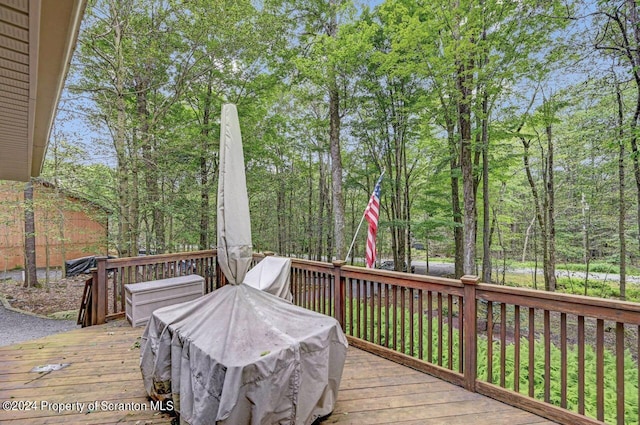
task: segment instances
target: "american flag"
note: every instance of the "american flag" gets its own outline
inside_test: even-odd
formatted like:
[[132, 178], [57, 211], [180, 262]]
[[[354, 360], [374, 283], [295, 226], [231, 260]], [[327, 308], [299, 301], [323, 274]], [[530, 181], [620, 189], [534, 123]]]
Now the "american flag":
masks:
[[364, 213], [365, 218], [369, 224], [367, 238], [365, 258], [366, 268], [374, 268], [376, 257], [376, 238], [378, 227], [379, 210], [380, 202], [381, 185], [382, 175], [381, 175], [376, 184]]

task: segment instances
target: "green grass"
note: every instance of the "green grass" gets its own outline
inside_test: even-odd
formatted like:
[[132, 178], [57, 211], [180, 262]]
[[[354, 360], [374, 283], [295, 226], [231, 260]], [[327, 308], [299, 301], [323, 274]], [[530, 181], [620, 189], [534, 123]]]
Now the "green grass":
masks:
[[[585, 292], [585, 280], [580, 278], [558, 277], [556, 281], [556, 292], [578, 295], [584, 295], [601, 298], [616, 299], [620, 299], [620, 290], [618, 281], [609, 280], [605, 281], [601, 280], [587, 279]], [[533, 281], [530, 275], [507, 273], [505, 276], [505, 285], [513, 287], [534, 288]], [[625, 301], [640, 302], [640, 285], [633, 283], [627, 282]], [[544, 281], [542, 276], [539, 276], [537, 283], [537, 289], [544, 289]]]
[[[589, 271], [595, 273], [599, 273], [620, 274], [620, 269], [619, 264], [602, 261], [592, 261], [589, 266]], [[506, 263], [507, 267], [513, 269], [522, 268], [526, 268], [542, 270], [543, 266], [542, 262], [536, 263], [532, 261], [523, 262], [511, 260], [507, 260]], [[582, 263], [556, 263], [556, 270], [579, 272], [586, 272], [586, 264]], [[634, 266], [626, 265], [626, 275], [640, 275], [640, 268]]]

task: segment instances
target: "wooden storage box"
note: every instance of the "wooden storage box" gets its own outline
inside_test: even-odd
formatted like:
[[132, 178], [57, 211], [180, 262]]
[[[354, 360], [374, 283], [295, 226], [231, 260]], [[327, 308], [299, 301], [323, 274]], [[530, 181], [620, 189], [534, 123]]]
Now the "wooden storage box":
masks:
[[189, 275], [176, 277], [125, 285], [126, 311], [126, 315], [127, 319], [134, 327], [139, 326], [146, 325], [153, 311], [158, 308], [192, 300], [204, 295], [205, 289], [204, 278], [198, 275]]

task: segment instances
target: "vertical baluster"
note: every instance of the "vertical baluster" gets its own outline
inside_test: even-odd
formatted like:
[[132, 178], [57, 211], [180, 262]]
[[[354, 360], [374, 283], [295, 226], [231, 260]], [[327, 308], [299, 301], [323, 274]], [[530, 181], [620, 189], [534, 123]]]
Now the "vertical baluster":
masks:
[[489, 383], [493, 383], [493, 325], [493, 303], [489, 301], [487, 304], [487, 362], [487, 380]]
[[400, 291], [401, 298], [400, 301], [400, 316], [401, 314], [400, 323], [400, 351], [406, 354], [406, 288], [401, 286]]
[[300, 291], [299, 296], [299, 301], [298, 305], [302, 307], [304, 307], [304, 302], [306, 294], [305, 292], [306, 280], [306, 270], [301, 268], [300, 273], [300, 281], [298, 286]]
[[354, 334], [353, 323], [353, 312], [354, 308], [353, 303], [353, 281], [350, 277], [347, 280], [348, 289], [349, 311], [349, 325], [350, 333], [353, 337]]
[[355, 304], [356, 314], [355, 316], [357, 321], [356, 330], [356, 337], [361, 339], [361, 309], [360, 307], [362, 303], [361, 301], [362, 297], [362, 293], [361, 280], [356, 278], [356, 295], [357, 301]]
[[415, 357], [414, 346], [414, 330], [415, 310], [414, 303], [415, 305], [414, 292], [414, 288], [410, 288], [409, 293], [409, 305], [410, 327], [409, 331], [410, 335], [409, 345], [410, 355]]
[[506, 370], [506, 343], [507, 323], [506, 304], [501, 302], [500, 309], [501, 320], [500, 327], [500, 339], [501, 343], [500, 354], [500, 386], [504, 388], [506, 386], [505, 382]]
[[393, 285], [393, 304], [392, 308], [393, 312], [393, 320], [391, 323], [393, 327], [393, 349], [397, 351], [397, 335], [398, 313], [398, 306], [397, 302], [398, 294], [398, 287], [395, 285]]
[[358, 278], [357, 282], [358, 296], [358, 303], [356, 304], [356, 308], [357, 312], [356, 317], [358, 321], [358, 338], [363, 338], [362, 320], [362, 316], [364, 312], [363, 303], [363, 293], [362, 280]]
[[561, 313], [560, 318], [560, 327], [561, 371], [561, 397], [560, 404], [562, 408], [566, 408], [567, 404], [567, 383], [568, 385], [567, 376], [567, 324], [566, 313]]
[[625, 425], [625, 390], [624, 392], [625, 382], [624, 343], [624, 324], [618, 321], [616, 324], [616, 384], [617, 392], [616, 396], [617, 418], [617, 425]]
[[362, 301], [360, 305], [363, 311], [362, 318], [362, 338], [368, 341], [367, 335], [368, 325], [368, 305], [367, 301], [368, 293], [368, 281], [364, 280], [362, 283]]
[[295, 277], [294, 282], [295, 292], [294, 294], [295, 304], [299, 306], [301, 305], [301, 293], [302, 295], [301, 280], [302, 276], [301, 275], [301, 269], [295, 269]]
[[438, 317], [438, 363], [439, 367], [443, 365], [443, 344], [444, 340], [443, 335], [443, 314], [442, 309], [443, 311], [442, 293], [438, 291], [437, 295]]
[[309, 309], [313, 311], [317, 311], [316, 308], [316, 302], [317, 296], [316, 292], [317, 288], [317, 274], [315, 271], [311, 271], [310, 276], [310, 302]]
[[451, 370], [453, 369], [453, 307], [452, 296], [449, 294], [447, 294], [447, 306], [448, 336], [447, 352], [448, 356], [448, 369]]
[[[464, 353], [465, 349], [464, 336], [465, 336], [464, 331], [465, 316], [464, 315], [464, 301], [462, 297], [458, 296], [457, 298], [458, 324], [458, 372], [462, 374], [464, 371]], [[471, 302], [476, 303], [476, 299], [468, 301]]]
[[390, 321], [389, 310], [389, 284], [384, 284], [385, 296], [385, 345], [388, 349], [391, 345], [390, 346], [389, 332]]
[[317, 312], [321, 312], [320, 306], [321, 296], [321, 292], [320, 294], [321, 289], [320, 274], [319, 272], [314, 272], [314, 279], [313, 277], [314, 288], [313, 292], [314, 296], [314, 305], [313, 309]]
[[335, 287], [334, 282], [334, 277], [329, 274], [326, 275], [327, 295], [327, 314], [331, 316], [335, 316], [334, 307], [334, 302], [333, 304]]
[[418, 358], [422, 360], [424, 356], [423, 351], [423, 335], [424, 331], [423, 326], [423, 316], [424, 316], [423, 312], [424, 308], [423, 301], [423, 290], [419, 288], [418, 293]]
[[519, 391], [520, 369], [520, 306], [515, 304], [514, 309], [514, 386], [513, 390], [518, 393]]
[[309, 310], [315, 311], [319, 311], [317, 310], [318, 300], [318, 292], [317, 294], [318, 286], [318, 273], [314, 271], [312, 272], [311, 273], [311, 305], [309, 306]]
[[382, 345], [381, 343], [382, 337], [381, 332], [382, 334], [382, 320], [383, 322], [382, 313], [382, 296], [383, 296], [382, 292], [383, 288], [379, 282], [375, 282], [375, 286], [377, 290], [377, 336], [376, 341], [378, 345]]
[[307, 308], [310, 310], [314, 310], [315, 300], [315, 273], [314, 271], [310, 271], [308, 275], [309, 277], [308, 297], [308, 301]]
[[[111, 287], [112, 297], [111, 308], [113, 309], [112, 314], [114, 314], [118, 312], [118, 300], [117, 281], [115, 278], [115, 273], [109, 286]], [[107, 276], [107, 282], [109, 282], [109, 272], [110, 271], [106, 270]], [[108, 311], [107, 314], [111, 314]]]
[[535, 369], [534, 371], [535, 363], [535, 312], [534, 308], [529, 307], [529, 321], [528, 325], [529, 329], [528, 336], [529, 360], [529, 371], [528, 375], [529, 385], [529, 396], [534, 398], [535, 390], [534, 386], [535, 382]]
[[544, 340], [545, 354], [544, 377], [544, 399], [546, 403], [550, 403], [551, 362], [551, 351], [550, 328], [550, 314], [549, 310], [544, 310]]
[[327, 315], [331, 316], [332, 314], [330, 308], [330, 302], [329, 302], [331, 294], [330, 281], [331, 281], [329, 275], [325, 273], [322, 274], [323, 290], [323, 308], [322, 312]]
[[374, 331], [375, 325], [375, 298], [379, 295], [376, 287], [376, 283], [371, 281], [367, 281], [367, 290], [370, 286], [369, 301], [370, 314], [369, 323], [369, 336], [368, 341], [373, 342], [375, 341], [375, 335]]
[[596, 383], [597, 415], [597, 419], [604, 422], [604, 320], [600, 319], [597, 319], [596, 328]]
[[428, 314], [427, 313], [428, 320], [428, 329], [427, 352], [427, 361], [433, 364], [433, 306], [432, 291], [429, 290], [427, 294], [427, 300], [428, 308], [427, 306]]
[[301, 286], [302, 289], [301, 294], [301, 306], [305, 308], [307, 307], [308, 287], [308, 271], [305, 269], [306, 270], [302, 270], [301, 277], [302, 277]]
[[126, 300], [124, 286], [125, 282], [124, 277], [124, 272], [125, 268], [124, 267], [120, 267], [116, 269], [117, 273], [114, 277], [115, 280], [117, 278], [120, 289], [121, 298], [120, 301], [120, 307], [122, 312], [126, 311]]
[[321, 308], [320, 312], [326, 315], [330, 315], [330, 313], [327, 308], [328, 308], [327, 301], [327, 290], [329, 289], [327, 283], [327, 277], [326, 273], [322, 273], [321, 276], [321, 293], [320, 291], [321, 298], [320, 303], [321, 301]]
[[584, 316], [578, 316], [578, 342], [577, 340], [578, 348], [578, 413], [584, 415], [585, 411], [585, 323]]

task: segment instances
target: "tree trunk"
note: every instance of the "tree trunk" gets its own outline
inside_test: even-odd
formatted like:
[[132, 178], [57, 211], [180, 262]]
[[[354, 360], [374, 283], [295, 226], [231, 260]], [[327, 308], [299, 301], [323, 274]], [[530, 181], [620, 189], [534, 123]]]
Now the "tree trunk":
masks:
[[280, 176], [281, 172], [277, 167], [276, 169], [277, 184], [276, 193], [276, 201], [277, 231], [277, 247], [279, 255], [286, 255], [286, 249], [285, 245], [286, 241], [286, 234], [285, 236], [287, 221], [285, 200], [285, 181], [283, 176]]
[[[531, 169], [529, 158], [529, 151], [530, 141], [521, 138], [524, 149], [523, 159], [528, 182], [529, 183], [534, 201], [535, 212], [539, 227], [541, 231], [541, 235], [543, 252], [543, 270], [545, 281], [545, 289], [549, 290], [550, 286], [550, 277], [548, 272], [549, 268], [548, 255], [548, 239], [546, 218], [547, 214], [543, 211], [543, 207], [541, 206], [540, 197]], [[537, 264], [537, 253], [536, 255], [536, 266]]]
[[[638, 15], [637, 4], [634, 0], [627, 0], [627, 4], [629, 9], [628, 17], [629, 21], [629, 26], [633, 31], [633, 37], [634, 43], [630, 45], [631, 42], [628, 37], [624, 36], [625, 43], [626, 55], [629, 59], [633, 74], [636, 88], [636, 101], [634, 114], [630, 125], [631, 141], [633, 166], [637, 192], [636, 202], [637, 214], [637, 221], [638, 229], [640, 230], [640, 155], [637, 142], [638, 138], [637, 133], [638, 122], [640, 119], [640, 51], [637, 49], [640, 44], [640, 20]], [[637, 231], [638, 242], [640, 248], [640, 231]], [[626, 22], [617, 21], [624, 28]]]
[[[124, 94], [124, 62], [122, 22], [116, 18], [113, 25], [114, 33], [114, 54], [116, 62], [114, 71], [114, 82], [116, 94], [115, 104], [116, 114], [115, 128], [113, 132], [113, 139], [117, 160], [116, 181], [117, 179], [118, 213], [118, 252], [120, 257], [128, 257], [134, 255], [131, 243], [132, 218], [130, 215], [131, 203], [129, 175], [129, 166], [131, 158], [127, 151], [126, 132], [126, 104]], [[117, 9], [116, 5], [111, 5], [110, 8]]]
[[487, 283], [491, 282], [492, 265], [491, 260], [491, 237], [489, 191], [489, 168], [488, 147], [489, 143], [488, 136], [488, 95], [485, 89], [483, 91], [482, 109], [483, 114], [481, 126], [482, 130], [481, 138], [482, 140], [482, 174], [483, 196], [483, 252], [482, 275], [482, 281]]
[[24, 208], [25, 236], [25, 249], [24, 253], [25, 263], [25, 278], [23, 286], [26, 288], [38, 286], [36, 262], [35, 218], [34, 213], [34, 201], [33, 186], [31, 182], [28, 182], [25, 187], [24, 192]]
[[317, 220], [316, 259], [318, 261], [323, 261], [324, 220], [324, 211], [326, 207], [327, 199], [326, 192], [324, 162], [321, 154], [319, 157], [319, 188], [318, 197], [319, 199], [317, 212], [318, 216]]
[[624, 137], [624, 123], [622, 97], [619, 84], [616, 80], [616, 94], [618, 110], [619, 152], [618, 164], [619, 184], [618, 202], [619, 204], [618, 229], [619, 245], [619, 266], [620, 270], [619, 275], [620, 295], [621, 299], [626, 299], [626, 246], [625, 229], [626, 213], [625, 190], [625, 159], [626, 153]]
[[552, 135], [551, 117], [549, 117], [549, 122], [546, 127], [547, 143], [547, 171], [546, 192], [547, 206], [546, 210], [548, 230], [548, 265], [546, 269], [548, 276], [548, 282], [546, 282], [547, 290], [552, 291], [556, 291], [556, 282], [555, 267], [556, 263], [555, 246], [555, 196], [554, 173], [554, 145]]
[[[345, 218], [344, 201], [342, 187], [342, 165], [340, 141], [340, 132], [341, 120], [339, 108], [340, 108], [340, 101], [335, 70], [330, 70], [329, 91], [329, 109], [330, 129], [329, 134], [331, 159], [332, 193], [333, 219], [333, 245], [335, 248], [335, 255], [338, 260], [343, 260], [345, 255], [345, 243], [344, 238]], [[327, 36], [334, 38], [337, 36], [337, 14], [338, 0], [329, 0], [330, 11], [331, 15], [327, 30]]]
[[461, 210], [459, 190], [459, 156], [456, 149], [457, 145], [455, 140], [454, 127], [451, 123], [447, 125], [448, 144], [449, 148], [451, 177], [450, 181], [451, 187], [451, 191], [452, 213], [454, 225], [453, 229], [454, 237], [454, 278], [460, 278], [463, 274], [463, 256], [464, 258], [463, 244], [462, 212]]
[[210, 71], [203, 108], [203, 117], [201, 135], [202, 137], [200, 159], [200, 170], [199, 168], [201, 188], [200, 189], [200, 231], [199, 246], [201, 250], [209, 249], [209, 211], [210, 207], [209, 196], [209, 170], [208, 166], [209, 146], [210, 124], [212, 96], [212, 71]]
[[463, 226], [463, 236], [464, 240], [463, 253], [463, 274], [472, 275], [476, 273], [475, 254], [476, 228], [476, 205], [473, 170], [471, 136], [471, 111], [470, 104], [472, 96], [471, 89], [471, 78], [468, 71], [473, 67], [463, 64], [458, 65], [457, 85], [460, 95], [458, 102], [458, 106], [460, 142], [460, 163], [462, 171], [464, 207]]
[[330, 138], [331, 162], [332, 188], [334, 227], [334, 237], [333, 244], [335, 247], [335, 255], [337, 259], [344, 259], [345, 252], [344, 231], [345, 223], [344, 202], [342, 188], [342, 166], [340, 142], [340, 126], [339, 103], [339, 97], [337, 89], [335, 86], [330, 89]]

